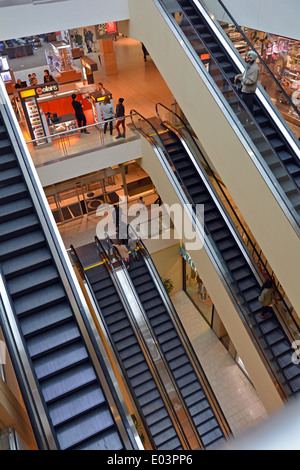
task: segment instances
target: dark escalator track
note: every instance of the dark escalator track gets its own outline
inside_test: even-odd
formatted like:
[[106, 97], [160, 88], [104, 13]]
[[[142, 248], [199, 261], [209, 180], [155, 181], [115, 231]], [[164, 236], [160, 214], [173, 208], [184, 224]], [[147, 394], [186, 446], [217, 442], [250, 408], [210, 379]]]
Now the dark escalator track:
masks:
[[[55, 447], [60, 450], [71, 449], [106, 449], [125, 450], [125, 447], [83, 337], [60, 276], [46, 237], [40, 217], [37, 212], [3, 117], [1, 112], [0, 120], [0, 266], [14, 313], [16, 323], [22, 340], [24, 351], [29, 361], [36, 383], [34, 393], [39, 394], [52, 431]], [[31, 410], [26, 396], [23, 396], [30, 420], [32, 418]], [[4, 335], [7, 330], [5, 320], [1, 317], [1, 325]], [[41, 442], [40, 436], [36, 435], [37, 443]], [[35, 423], [31, 424], [36, 429]]]
[[258, 298], [260, 294], [260, 285], [241, 249], [237, 240], [229, 228], [205, 183], [196, 169], [181, 141], [175, 133], [169, 131], [160, 135], [168, 155], [169, 162], [173, 169], [178, 180], [188, 195], [194, 207], [198, 204], [204, 204], [204, 224], [205, 232], [213, 241], [217, 250], [217, 254], [227, 268], [232, 277], [234, 292], [237, 292], [242, 301], [241, 305], [248, 320], [251, 324], [262, 349], [269, 361], [273, 370], [287, 397], [300, 395], [300, 366], [293, 363], [291, 359], [293, 352], [291, 342], [274, 312], [271, 316], [263, 320], [258, 317], [261, 308]]
[[141, 251], [139, 251], [139, 260], [130, 262], [129, 273], [135, 288], [138, 294], [149, 322], [151, 326], [157, 341], [165, 357], [171, 372], [188, 410], [202, 442], [206, 449], [212, 449], [222, 443], [230, 432], [228, 427], [224, 428], [225, 419], [223, 416], [223, 425], [220, 424], [216, 413], [203, 388], [190, 358], [174, 324], [168, 309], [145, 261]]
[[[254, 104], [254, 124], [244, 124], [246, 130], [273, 176], [289, 201], [293, 210], [295, 219], [299, 225], [300, 207], [300, 171], [299, 154], [296, 154], [295, 147], [299, 146], [290, 136], [288, 141], [281, 128], [275, 122], [260, 99], [256, 94]], [[192, 0], [178, 0], [178, 9], [184, 12], [184, 20], [180, 26], [182, 32], [194, 49], [200, 58], [203, 53], [208, 53], [210, 58], [209, 72], [227, 100], [236, 113], [244, 104], [233, 86], [234, 78], [240, 71], [205, 16], [197, 7]], [[165, 4], [168, 9], [166, 0], [161, 0]]]
[[[163, 399], [159, 388], [143, 352], [124, 306], [121, 300], [106, 263], [98, 264], [84, 271], [89, 282], [99, 307], [103, 319], [121, 362], [121, 365], [127, 377], [136, 402], [140, 410], [140, 414], [144, 419], [149, 430], [153, 447], [159, 450], [178, 450], [183, 449], [181, 442]], [[82, 263], [83, 267], [85, 268], [84, 260], [81, 258], [80, 249], [76, 249], [77, 254]]]

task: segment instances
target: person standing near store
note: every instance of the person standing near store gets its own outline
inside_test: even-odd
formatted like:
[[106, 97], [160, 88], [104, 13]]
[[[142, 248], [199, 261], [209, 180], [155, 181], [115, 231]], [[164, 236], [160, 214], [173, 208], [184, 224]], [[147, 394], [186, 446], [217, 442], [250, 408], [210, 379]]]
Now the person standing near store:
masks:
[[55, 81], [53, 77], [52, 76], [51, 74], [50, 76], [49, 70], [45, 69], [47, 70], [44, 70], [44, 83], [47, 83]]
[[[117, 118], [116, 127], [118, 134], [116, 138], [117, 139], [122, 137], [125, 138], [125, 108], [123, 104], [124, 100], [123, 98], [119, 98], [119, 101], [116, 107], [115, 119], [116, 118]], [[120, 131], [120, 126], [122, 126], [123, 130], [123, 131], [122, 135]]]
[[106, 134], [107, 126], [108, 126], [108, 122], [109, 120], [110, 131], [110, 135], [112, 135], [113, 129], [113, 123], [111, 119], [113, 119], [114, 115], [114, 111], [113, 106], [109, 97], [107, 95], [104, 100], [102, 104], [101, 102], [100, 108], [103, 115], [103, 118], [105, 122], [104, 127], [104, 134]]
[[32, 83], [33, 85], [37, 85], [38, 83], [38, 79], [37, 81], [36, 75], [34, 72], [32, 75]]
[[[77, 96], [76, 94], [72, 94], [72, 105], [74, 109], [76, 118], [77, 119], [78, 127], [79, 128], [86, 126], [86, 118], [84, 112], [83, 113], [82, 103], [76, 100]], [[81, 133], [89, 134], [90, 133], [86, 130], [88, 129], [81, 129]]]
[[256, 62], [258, 56], [257, 52], [250, 50], [247, 55], [248, 61], [247, 65], [249, 66], [245, 69], [245, 74], [240, 74], [236, 75], [235, 80], [240, 80], [242, 84], [241, 97], [253, 116], [253, 105], [255, 93], [258, 84], [259, 72], [259, 68]]

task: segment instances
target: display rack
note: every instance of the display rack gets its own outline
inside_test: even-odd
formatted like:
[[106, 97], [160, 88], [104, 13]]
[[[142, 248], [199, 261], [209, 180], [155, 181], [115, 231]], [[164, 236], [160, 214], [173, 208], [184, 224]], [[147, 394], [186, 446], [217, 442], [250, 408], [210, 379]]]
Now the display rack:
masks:
[[79, 80], [81, 79], [81, 70], [75, 66], [74, 67], [71, 46], [67, 44], [63, 41], [51, 43], [52, 50], [46, 50], [45, 53], [49, 71], [53, 76], [58, 83], [64, 83]]
[[[27, 113], [30, 123], [34, 136], [35, 139], [40, 138], [45, 136], [44, 129], [42, 123], [40, 114], [35, 97], [29, 97], [31, 98], [26, 98], [25, 103]], [[40, 145], [46, 143], [43, 141], [38, 141], [36, 145]]]

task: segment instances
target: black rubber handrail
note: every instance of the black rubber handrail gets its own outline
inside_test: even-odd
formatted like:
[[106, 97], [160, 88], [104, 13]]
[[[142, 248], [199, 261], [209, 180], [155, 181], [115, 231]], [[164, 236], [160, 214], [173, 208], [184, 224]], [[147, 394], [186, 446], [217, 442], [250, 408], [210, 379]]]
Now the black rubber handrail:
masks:
[[[272, 276], [266, 266], [267, 260], [264, 262], [252, 241], [239, 217], [236, 212], [227, 196], [222, 187], [219, 181], [209, 163], [201, 151], [198, 145], [189, 129], [186, 124], [178, 114], [171, 110], [161, 103], [157, 103], [155, 107], [157, 115], [163, 124], [163, 121], [158, 111], [158, 105], [164, 108], [178, 119], [184, 127], [199, 152], [199, 153], [210, 171], [211, 174], [227, 202], [230, 208], [247, 238], [258, 258], [268, 275], [271, 280]], [[298, 334], [300, 334], [299, 327], [297, 322], [292, 314], [281, 293], [276, 285], [274, 285], [277, 294], [280, 298], [280, 301], [282, 301], [286, 310], [290, 316], [292, 320], [293, 324], [296, 328]], [[288, 326], [284, 317], [281, 314], [280, 316], [288, 328]]]
[[[170, 299], [162, 297], [163, 301], [167, 308], [167, 310], [171, 310], [170, 317], [174, 319], [178, 325], [185, 344], [192, 358], [192, 362], [201, 378], [201, 385], [210, 399], [212, 407], [220, 421], [220, 425], [227, 439], [232, 433], [232, 432], [225, 416], [222, 411], [214, 392], [202, 367], [200, 364], [194, 349], [187, 336], [183, 325]], [[145, 257], [150, 261], [153, 274], [159, 284], [162, 283], [160, 276], [148, 250], [145, 245], [142, 239], [138, 236], [133, 227], [129, 223], [129, 229], [133, 231], [137, 238], [137, 245]], [[163, 284], [160, 289], [164, 289]]]
[[[269, 359], [266, 355], [264, 349], [263, 349], [251, 324], [246, 317], [243, 312], [244, 308], [242, 306], [245, 302], [241, 302], [236, 293], [232, 291], [231, 286], [230, 288], [231, 278], [229, 273], [226, 269], [227, 276], [225, 281], [229, 287], [229, 289], [238, 305], [240, 309], [241, 314], [246, 323], [247, 327], [252, 334], [256, 344], [265, 362], [268, 366], [268, 369], [274, 378], [278, 387], [278, 391], [282, 398], [286, 399], [287, 395], [282, 385], [280, 380], [274, 370], [271, 364]], [[175, 171], [176, 177], [180, 183], [180, 184], [188, 198], [193, 208], [194, 204], [188, 193], [188, 192], [182, 179], [176, 170]], [[140, 119], [144, 119], [154, 130], [160, 141], [162, 141], [158, 133], [152, 124], [145, 118], [141, 114], [134, 110], [134, 113], [140, 116]], [[132, 118], [132, 121], [137, 130], [141, 131], [135, 124]], [[172, 166], [172, 164], [167, 155], [168, 163]], [[166, 155], [168, 154], [163, 143], [163, 148], [165, 149]], [[211, 239], [204, 227], [206, 233], [210, 240]], [[213, 241], [211, 241], [213, 247], [215, 246]]]

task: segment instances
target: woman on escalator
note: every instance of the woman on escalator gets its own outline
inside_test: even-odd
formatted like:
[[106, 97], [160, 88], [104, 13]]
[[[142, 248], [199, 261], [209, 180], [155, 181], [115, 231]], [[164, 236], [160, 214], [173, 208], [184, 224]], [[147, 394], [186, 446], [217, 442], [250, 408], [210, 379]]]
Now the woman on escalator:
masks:
[[262, 319], [266, 318], [272, 311], [272, 308], [271, 308], [273, 300], [273, 296], [274, 290], [272, 280], [268, 279], [262, 286], [260, 295], [258, 299], [262, 306], [262, 311], [258, 316]]

